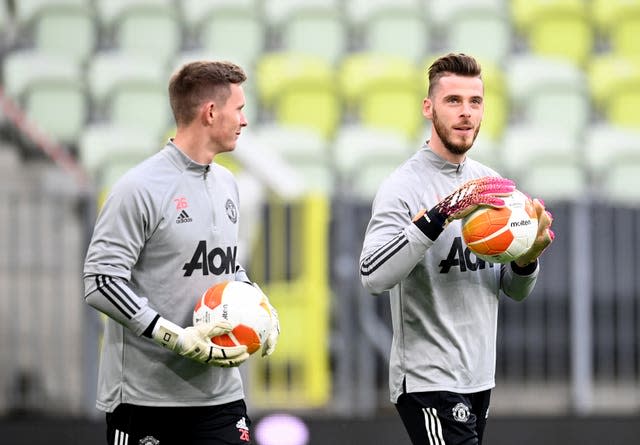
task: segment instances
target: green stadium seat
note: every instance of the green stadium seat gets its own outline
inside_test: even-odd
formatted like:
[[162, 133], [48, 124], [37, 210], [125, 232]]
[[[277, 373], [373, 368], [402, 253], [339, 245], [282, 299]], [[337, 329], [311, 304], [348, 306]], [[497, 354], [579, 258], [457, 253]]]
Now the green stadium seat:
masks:
[[233, 61], [248, 71], [253, 70], [255, 63], [266, 47], [266, 37], [267, 31], [259, 1], [253, 0], [238, 1], [234, 0], [219, 0], [215, 2], [206, 2], [199, 0], [184, 0], [179, 3], [182, 13], [184, 28], [190, 34], [191, 44], [201, 51], [209, 54], [209, 59], [225, 59]]
[[338, 1], [321, 1], [273, 0], [265, 3], [265, 15], [271, 34], [276, 36], [278, 42], [277, 49], [289, 52], [298, 52], [322, 58], [332, 65], [336, 64], [348, 50], [348, 30]]
[[172, 0], [97, 0], [96, 5], [97, 16], [104, 36], [103, 42], [107, 48], [113, 48], [166, 62], [182, 49], [182, 29], [179, 11]]
[[585, 133], [584, 142], [584, 151], [585, 163], [593, 182], [597, 184], [601, 182], [607, 175], [611, 166], [615, 164], [619, 164], [638, 157], [640, 153], [639, 145], [640, 137], [640, 128], [632, 129], [609, 124], [605, 122], [601, 122], [596, 125], [589, 127]]
[[509, 58], [506, 71], [509, 93], [516, 120], [523, 120], [530, 124], [543, 126], [560, 126], [566, 131], [570, 132], [577, 138], [587, 126], [591, 119], [591, 102], [588, 83], [585, 72], [574, 64], [565, 60], [529, 54], [523, 54]]
[[412, 141], [397, 132], [392, 132], [356, 124], [342, 125], [332, 143], [333, 163], [336, 169], [342, 189], [352, 193], [355, 197], [363, 199], [371, 199], [382, 181], [391, 171], [405, 161], [417, 147], [413, 146]]
[[470, 0], [444, 1], [440, 0], [432, 3], [432, 10], [437, 8], [439, 12], [437, 13], [439, 28], [445, 42], [446, 51], [466, 53], [501, 66], [512, 50], [514, 42], [510, 18], [504, 0]]
[[39, 51], [52, 53], [59, 57], [68, 57], [71, 63], [84, 63], [97, 46], [98, 38], [94, 12], [88, 0], [60, 0], [42, 1], [27, 0], [23, 2], [17, 2], [15, 14], [19, 37], [29, 42], [28, 46]]
[[363, 1], [354, 0], [347, 3], [347, 15], [352, 34], [356, 42], [354, 46], [361, 51], [380, 54], [381, 55], [403, 57], [416, 63], [420, 61], [429, 53], [432, 43], [432, 27], [422, 2], [414, 0], [400, 1]]
[[289, 125], [277, 123], [263, 124], [254, 127], [252, 133], [256, 140], [263, 144], [267, 152], [279, 158], [291, 167], [299, 176], [300, 181], [309, 192], [320, 192], [324, 194], [331, 194], [334, 188], [335, 181], [327, 139], [317, 132], [306, 127]]
[[23, 109], [27, 116], [48, 136], [59, 142], [73, 144], [83, 126], [89, 118], [89, 107], [80, 65], [72, 63], [66, 58], [33, 50], [11, 51], [5, 58], [2, 65], [5, 93], [16, 101]]
[[165, 66], [160, 60], [131, 53], [126, 53], [119, 51], [97, 52], [89, 62], [86, 74], [88, 89], [94, 111], [94, 118], [99, 121], [105, 120], [122, 125], [145, 126], [159, 135], [164, 134], [172, 123], [171, 115], [166, 91], [168, 79]]
[[507, 128], [501, 142], [501, 158], [505, 176], [522, 176], [536, 165], [544, 163], [553, 163], [573, 165], [581, 162], [580, 153], [578, 149], [578, 140], [572, 135], [559, 128], [542, 127], [538, 125], [520, 124], [512, 125]]
[[112, 162], [119, 162], [124, 159], [140, 160], [159, 150], [166, 142], [144, 127], [122, 126], [110, 123], [89, 124], [79, 135], [77, 147], [79, 161], [92, 179], [99, 181], [104, 168]]

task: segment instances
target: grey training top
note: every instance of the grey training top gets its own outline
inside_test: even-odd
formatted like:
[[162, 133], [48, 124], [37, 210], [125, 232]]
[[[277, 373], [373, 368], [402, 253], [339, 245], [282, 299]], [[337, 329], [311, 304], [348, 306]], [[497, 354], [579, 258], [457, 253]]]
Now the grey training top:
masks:
[[390, 358], [390, 382], [391, 400], [394, 404], [407, 387], [405, 392], [442, 391], [472, 393], [492, 388], [494, 384], [498, 303], [500, 291], [517, 300], [525, 298], [535, 285], [538, 269], [537, 262], [524, 276], [513, 272], [513, 266], [487, 263], [470, 252], [462, 240], [459, 219], [450, 223], [434, 242], [411, 220], [423, 209], [429, 209], [468, 180], [484, 176], [499, 176], [495, 171], [469, 158], [459, 165], [444, 161], [425, 145], [387, 178], [379, 189], [372, 206], [372, 216], [367, 228], [360, 260], [361, 279], [365, 288], [374, 294], [390, 290], [393, 336]]
[[197, 406], [227, 403], [245, 397], [238, 368], [227, 369], [201, 364], [164, 349], [142, 334], [158, 314], [183, 327], [192, 325], [192, 314], [196, 301], [209, 286], [225, 280], [249, 280], [244, 270], [237, 262], [239, 196], [236, 182], [230, 172], [217, 164], [203, 165], [194, 162], [170, 141], [163, 149], [126, 173], [113, 187], [98, 217], [84, 264], [85, 299], [90, 305], [107, 315], [99, 368], [97, 407], [110, 413], [121, 403], [151, 406]]

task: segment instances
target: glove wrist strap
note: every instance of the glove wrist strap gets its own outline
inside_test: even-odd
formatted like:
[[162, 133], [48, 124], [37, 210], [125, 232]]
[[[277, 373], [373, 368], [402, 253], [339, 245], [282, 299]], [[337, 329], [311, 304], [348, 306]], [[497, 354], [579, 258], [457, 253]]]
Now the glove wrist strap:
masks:
[[434, 207], [430, 210], [414, 220], [414, 223], [430, 240], [435, 241], [446, 226], [447, 222], [445, 216]]
[[160, 317], [157, 321], [152, 334], [152, 339], [165, 348], [175, 351], [177, 346], [179, 336], [183, 329], [177, 325], [166, 319]]

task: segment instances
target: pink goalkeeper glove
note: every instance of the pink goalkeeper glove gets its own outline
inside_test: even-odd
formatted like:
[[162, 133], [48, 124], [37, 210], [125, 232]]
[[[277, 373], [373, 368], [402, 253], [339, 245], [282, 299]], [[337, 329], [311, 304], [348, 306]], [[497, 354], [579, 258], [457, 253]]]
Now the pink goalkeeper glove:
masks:
[[414, 223], [431, 239], [435, 240], [450, 221], [464, 217], [481, 205], [488, 205], [494, 207], [502, 207], [506, 204], [500, 196], [507, 196], [515, 190], [515, 183], [511, 180], [504, 178], [487, 176], [468, 181], [438, 203], [428, 212], [422, 212], [414, 219]]

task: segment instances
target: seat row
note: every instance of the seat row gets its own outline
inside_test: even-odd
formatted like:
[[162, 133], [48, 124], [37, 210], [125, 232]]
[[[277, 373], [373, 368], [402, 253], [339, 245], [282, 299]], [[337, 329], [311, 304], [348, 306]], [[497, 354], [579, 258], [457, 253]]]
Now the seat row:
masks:
[[232, 57], [250, 69], [262, 52], [278, 50], [303, 52], [321, 57], [334, 64], [351, 51], [371, 51], [402, 56], [418, 63], [433, 52], [458, 51], [467, 52], [501, 65], [511, 54], [523, 48], [535, 54], [557, 56], [584, 67], [590, 57], [604, 49], [623, 56], [634, 56], [640, 52], [639, 0], [307, 0], [212, 0], [22, 0], [15, 3], [11, 14], [6, 0], [0, 4], [0, 29], [14, 27], [17, 46], [34, 45], [84, 60], [97, 50], [113, 47], [141, 52], [166, 61], [183, 50], [200, 48], [218, 57]]
[[[245, 85], [247, 117], [250, 122], [277, 122], [289, 125], [307, 127], [330, 139], [341, 124], [355, 122], [400, 133], [410, 139], [420, 138], [424, 120], [420, 107], [427, 90], [425, 68], [434, 58], [427, 58], [419, 65], [399, 56], [386, 56], [375, 53], [350, 53], [336, 67], [317, 57], [303, 53], [274, 52], [262, 54]], [[205, 57], [202, 53], [187, 52], [165, 65], [152, 58], [119, 51], [105, 51], [95, 54], [85, 67], [40, 51], [16, 51], [8, 53], [2, 62], [3, 91], [26, 109], [27, 114], [54, 138], [73, 145], [85, 126], [106, 121], [145, 127], [161, 136], [173, 125], [165, 88], [171, 73], [184, 62]], [[485, 89], [485, 116], [483, 134], [494, 140], [500, 139], [509, 124], [521, 122], [550, 126], [560, 126], [575, 138], [591, 123], [603, 120], [632, 128], [640, 127], [640, 115], [636, 111], [640, 105], [640, 59], [624, 58], [608, 55], [592, 60], [587, 72], [566, 61], [524, 53], [511, 58], [506, 69], [482, 60]]]

